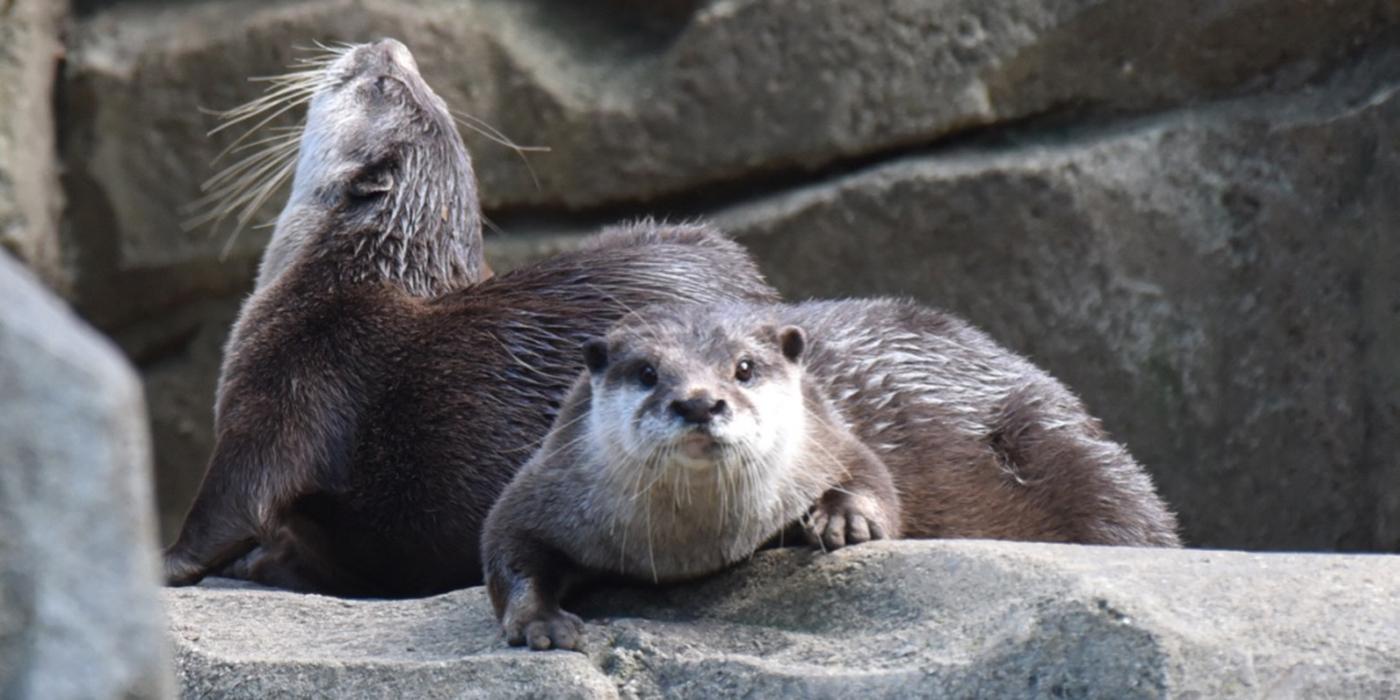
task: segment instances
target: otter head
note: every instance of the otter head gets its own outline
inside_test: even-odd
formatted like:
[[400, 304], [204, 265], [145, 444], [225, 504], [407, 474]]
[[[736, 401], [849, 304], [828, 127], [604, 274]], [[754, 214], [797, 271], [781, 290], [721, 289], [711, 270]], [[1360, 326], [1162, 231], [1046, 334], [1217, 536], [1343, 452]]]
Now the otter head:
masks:
[[291, 195], [280, 217], [260, 270], [259, 288], [300, 260], [328, 253], [355, 279], [382, 279], [399, 285], [413, 295], [428, 296], [473, 283], [489, 275], [483, 259], [477, 192], [471, 162], [446, 103], [422, 80], [413, 56], [401, 42], [388, 39], [338, 49], [306, 71], [298, 86], [311, 97], [300, 139]]
[[582, 347], [592, 389], [589, 432], [596, 446], [614, 455], [610, 463], [652, 467], [677, 474], [729, 470], [747, 470], [783, 462], [800, 441], [805, 427], [800, 365], [806, 342], [801, 328], [781, 326], [757, 312], [730, 308], [708, 309], [680, 306], [648, 308], [621, 321], [606, 337], [589, 341]]

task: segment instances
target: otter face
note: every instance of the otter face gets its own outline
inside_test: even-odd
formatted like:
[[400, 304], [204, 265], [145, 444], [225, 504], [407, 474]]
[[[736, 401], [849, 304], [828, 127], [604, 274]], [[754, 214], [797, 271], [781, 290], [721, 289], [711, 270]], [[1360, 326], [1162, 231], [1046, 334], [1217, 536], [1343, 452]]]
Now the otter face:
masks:
[[693, 315], [644, 314], [624, 321], [605, 338], [590, 341], [584, 345], [584, 358], [590, 374], [592, 397], [588, 429], [597, 446], [619, 457], [611, 462], [706, 472], [732, 463], [738, 466], [771, 463], [796, 444], [805, 428], [800, 363], [806, 340], [801, 329], [765, 323], [754, 324], [692, 310]]
[[328, 234], [348, 237], [347, 248], [369, 263], [367, 269], [404, 282], [411, 293], [428, 294], [442, 291], [443, 280], [466, 275], [477, 281], [480, 258], [480, 220], [472, 164], [447, 105], [420, 77], [415, 59], [403, 44], [390, 38], [343, 49], [310, 79], [315, 86], [301, 135], [291, 197], [281, 215], [259, 278], [259, 287], [277, 275], [314, 239]]
[[[295, 181], [296, 191], [314, 190], [322, 198], [353, 203], [367, 201], [406, 186], [405, 180], [420, 175], [412, 171], [414, 156], [426, 140], [466, 158], [460, 139], [442, 137], [456, 134], [447, 106], [420, 77], [415, 59], [403, 44], [390, 38], [376, 42], [352, 47], [324, 70], [321, 86], [310, 102]], [[436, 138], [424, 139], [424, 133], [441, 132]]]

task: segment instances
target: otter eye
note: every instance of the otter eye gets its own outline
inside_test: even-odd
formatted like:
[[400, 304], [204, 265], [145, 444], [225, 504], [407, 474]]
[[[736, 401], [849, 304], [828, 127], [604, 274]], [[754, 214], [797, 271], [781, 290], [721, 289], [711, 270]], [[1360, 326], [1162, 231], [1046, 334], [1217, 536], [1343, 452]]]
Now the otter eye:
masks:
[[741, 382], [748, 382], [753, 378], [754, 368], [752, 361], [748, 359], [743, 359], [737, 363], [735, 371], [735, 378]]
[[370, 168], [359, 174], [349, 183], [348, 190], [350, 195], [356, 198], [364, 199], [384, 194], [392, 190], [394, 183], [394, 178], [390, 168], [386, 166], [379, 166]]
[[649, 363], [641, 366], [638, 371], [637, 378], [640, 384], [644, 387], [649, 389], [655, 386], [658, 381], [657, 370]]

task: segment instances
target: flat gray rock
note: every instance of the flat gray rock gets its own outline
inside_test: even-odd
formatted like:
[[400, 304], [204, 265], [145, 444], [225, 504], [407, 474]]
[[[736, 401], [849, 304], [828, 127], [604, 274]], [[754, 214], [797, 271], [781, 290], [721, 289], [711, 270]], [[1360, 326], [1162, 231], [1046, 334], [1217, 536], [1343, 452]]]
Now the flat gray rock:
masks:
[[1400, 694], [1400, 557], [1108, 548], [973, 541], [925, 541], [862, 545], [830, 554], [800, 550], [768, 551], [730, 572], [693, 584], [666, 588], [601, 586], [571, 606], [587, 620], [588, 653], [525, 651], [504, 646], [482, 588], [410, 601], [352, 601], [215, 583], [165, 592], [185, 696], [261, 697], [330, 694], [341, 696], [469, 697], [502, 695], [582, 697], [857, 697], [1385, 697]]

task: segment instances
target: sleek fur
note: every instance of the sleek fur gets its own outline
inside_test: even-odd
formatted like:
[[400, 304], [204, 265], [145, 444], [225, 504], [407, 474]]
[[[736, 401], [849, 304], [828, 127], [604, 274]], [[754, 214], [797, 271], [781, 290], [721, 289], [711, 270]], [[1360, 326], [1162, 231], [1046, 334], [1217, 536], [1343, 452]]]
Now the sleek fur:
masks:
[[[902, 300], [812, 302], [797, 305], [669, 306], [631, 314], [603, 340], [584, 345], [591, 373], [577, 382], [542, 449], [506, 489], [488, 519], [482, 538], [488, 589], [510, 644], [577, 649], [582, 639], [582, 622], [558, 606], [567, 584], [589, 570], [665, 582], [696, 577], [735, 563], [796, 524], [807, 540], [829, 549], [882, 537], [954, 537], [1177, 547], [1176, 520], [1157, 495], [1148, 475], [1059, 382], [955, 317]], [[698, 429], [720, 446], [701, 464], [675, 447]], [[670, 416], [664, 408], [694, 395], [718, 409], [697, 428], [679, 403]], [[736, 383], [733, 372], [739, 357], [758, 365], [757, 377]], [[790, 352], [786, 339], [800, 337], [810, 334], [806, 352]], [[639, 366], [659, 377], [653, 385], [638, 382]]]
[[423, 596], [481, 582], [478, 548], [480, 524], [501, 489], [541, 442], [569, 385], [582, 367], [576, 348], [584, 340], [603, 332], [630, 309], [652, 303], [776, 298], [741, 247], [703, 226], [640, 223], [606, 233], [586, 249], [485, 281], [470, 167], [457, 135], [396, 41], [353, 48], [327, 69], [337, 76], [312, 103], [296, 184], [261, 270], [258, 288], [244, 305], [226, 349], [216, 406], [216, 442], [207, 474], [177, 540], [164, 554], [167, 581], [182, 586], [219, 571], [289, 588], [357, 596]]

